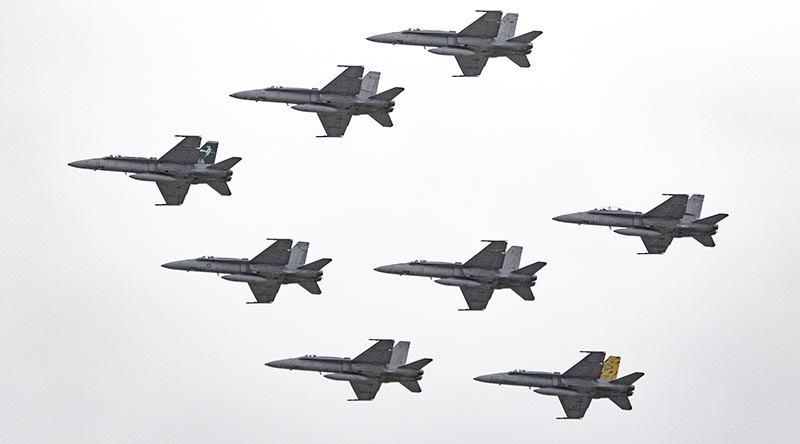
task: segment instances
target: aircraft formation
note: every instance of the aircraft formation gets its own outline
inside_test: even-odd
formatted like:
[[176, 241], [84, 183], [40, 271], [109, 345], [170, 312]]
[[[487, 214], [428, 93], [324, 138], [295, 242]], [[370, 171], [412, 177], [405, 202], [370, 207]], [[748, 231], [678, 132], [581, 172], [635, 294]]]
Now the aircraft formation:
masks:
[[[466, 302], [468, 311], [485, 311], [495, 290], [509, 289], [525, 301], [534, 301], [532, 289], [546, 262], [539, 261], [520, 267], [523, 246], [511, 246], [504, 240], [490, 240], [482, 250], [465, 262], [440, 262], [421, 260], [378, 266], [375, 271], [386, 274], [428, 277], [440, 285], [459, 287]], [[371, 71], [364, 75], [364, 66], [342, 66], [345, 70], [321, 89], [273, 87], [236, 92], [229, 96], [237, 99], [291, 104], [294, 110], [316, 113], [327, 137], [343, 137], [352, 117], [366, 114], [384, 127], [392, 127], [391, 113], [395, 105], [395, 99], [404, 89], [398, 86], [378, 93], [380, 72]], [[201, 136], [181, 136], [181, 141], [160, 158], [114, 156], [74, 161], [69, 166], [82, 169], [121, 172], [136, 180], [155, 182], [167, 206], [182, 205], [191, 185], [206, 184], [223, 196], [231, 196], [232, 169], [242, 158], [234, 157], [215, 163], [219, 142], [208, 141], [201, 146]], [[460, 32], [412, 29], [367, 37], [373, 42], [426, 47], [433, 54], [454, 56], [462, 72], [458, 77], [478, 77], [490, 58], [505, 57], [524, 69], [531, 66], [527, 56], [532, 52], [532, 42], [543, 33], [535, 30], [515, 37], [518, 14], [498, 11], [477, 11], [484, 14]], [[294, 242], [290, 239], [273, 239], [273, 243], [252, 259], [207, 256], [164, 263], [164, 269], [214, 273], [229, 281], [248, 283], [256, 304], [272, 304], [283, 285], [296, 284], [312, 294], [321, 294], [322, 269], [333, 260], [326, 258], [306, 263], [309, 242]], [[593, 399], [607, 398], [623, 410], [631, 410], [630, 396], [634, 393], [634, 383], [644, 375], [640, 371], [617, 379], [621, 357], [606, 357], [605, 352], [592, 351], [564, 374], [518, 370], [474, 377], [477, 382], [528, 387], [538, 394], [558, 397], [568, 420], [583, 418]], [[642, 238], [647, 254], [664, 254], [674, 238], [691, 237], [706, 247], [715, 247], [713, 237], [727, 213], [701, 218], [704, 195], [670, 194], [666, 201], [646, 213], [606, 208], [555, 216], [558, 222], [616, 227], [615, 233]], [[328, 379], [349, 382], [359, 401], [373, 400], [383, 383], [398, 383], [413, 393], [422, 392], [419, 383], [431, 358], [406, 363], [411, 342], [381, 339], [353, 359], [312, 355], [271, 361], [264, 365], [272, 368], [320, 372]]]

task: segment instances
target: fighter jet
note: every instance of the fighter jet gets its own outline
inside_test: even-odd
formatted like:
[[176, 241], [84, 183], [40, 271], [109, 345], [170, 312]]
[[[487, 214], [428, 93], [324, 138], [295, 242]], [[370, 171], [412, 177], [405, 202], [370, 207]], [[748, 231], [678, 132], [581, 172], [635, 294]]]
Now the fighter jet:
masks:
[[468, 310], [485, 310], [494, 290], [510, 288], [526, 301], [534, 301], [534, 296], [531, 290], [537, 279], [536, 273], [545, 266], [546, 262], [537, 262], [522, 268], [519, 265], [523, 247], [513, 245], [506, 253], [507, 241], [483, 241], [490, 244], [465, 263], [434, 262], [422, 260], [383, 266], [374, 269], [378, 272], [401, 275], [422, 276], [436, 278], [435, 282], [442, 285], [460, 287], [468, 306]]
[[502, 17], [502, 11], [479, 11], [484, 13], [480, 18], [459, 32], [451, 31], [436, 31], [415, 29], [376, 35], [366, 39], [375, 42], [430, 47], [429, 52], [440, 55], [455, 56], [463, 75], [454, 77], [475, 77], [480, 75], [489, 58], [498, 57], [506, 57], [523, 69], [531, 66], [526, 54], [531, 53], [533, 40], [543, 33], [539, 31], [534, 31], [515, 37], [518, 14], [509, 13]]
[[398, 87], [392, 88], [379, 94], [377, 92], [380, 76], [380, 72], [369, 72], [362, 80], [364, 66], [356, 66], [338, 65], [347, 69], [321, 89], [314, 88], [310, 89], [274, 86], [267, 88], [237, 92], [229, 96], [245, 100], [274, 102], [295, 104], [292, 108], [299, 111], [317, 113], [326, 133], [326, 137], [343, 137], [352, 116], [367, 114], [384, 127], [392, 127], [393, 123], [389, 115], [395, 106], [394, 98], [405, 89]]
[[272, 361], [264, 364], [269, 367], [293, 370], [301, 370], [325, 373], [324, 377], [333, 380], [349, 382], [356, 395], [357, 399], [349, 399], [349, 401], [368, 401], [374, 399], [382, 383], [398, 382], [413, 393], [421, 393], [421, 388], [418, 382], [425, 371], [421, 369], [430, 363], [432, 359], [422, 359], [406, 364], [410, 343], [405, 341], [398, 342], [395, 346], [394, 340], [384, 339], [371, 339], [378, 342], [353, 359], [311, 355], [295, 358]]
[[272, 303], [282, 285], [294, 283], [299, 285], [312, 294], [322, 294], [318, 283], [322, 278], [322, 268], [332, 261], [327, 258], [318, 260], [309, 264], [305, 264], [309, 243], [300, 241], [292, 247], [292, 239], [269, 239], [276, 241], [252, 259], [225, 258], [208, 256], [166, 263], [162, 267], [176, 270], [206, 272], [221, 274], [224, 280], [248, 283], [257, 301], [247, 303]]
[[495, 384], [537, 387], [534, 392], [544, 395], [558, 396], [566, 415], [566, 419], [581, 419], [590, 405], [592, 399], [607, 398], [623, 410], [632, 410], [629, 398], [634, 392], [634, 383], [645, 374], [638, 372], [616, 379], [621, 358], [617, 356], [611, 356], [604, 362], [605, 352], [583, 352], [588, 354], [585, 358], [564, 373], [537, 372], [518, 370], [503, 373], [489, 374], [476, 377], [476, 381]]
[[130, 173], [130, 178], [143, 181], [155, 182], [164, 199], [166, 205], [182, 205], [190, 185], [205, 183], [223, 196], [232, 195], [227, 183], [232, 179], [232, 167], [240, 161], [241, 157], [233, 157], [218, 163], [214, 163], [219, 142], [209, 140], [200, 148], [201, 136], [175, 136], [184, 138], [177, 145], [160, 158], [152, 158], [115, 156], [75, 161], [67, 165], [84, 169], [101, 170]]
[[714, 247], [715, 243], [712, 236], [717, 233], [719, 222], [726, 218], [728, 214], [720, 214], [700, 219], [704, 195], [695, 194], [690, 197], [684, 194], [664, 194], [670, 197], [664, 202], [646, 213], [628, 211], [613, 207], [597, 208], [589, 211], [562, 215], [552, 218], [560, 222], [618, 227], [625, 227], [613, 231], [619, 234], [641, 237], [648, 253], [638, 254], [664, 254], [674, 238], [692, 237], [705, 247]]

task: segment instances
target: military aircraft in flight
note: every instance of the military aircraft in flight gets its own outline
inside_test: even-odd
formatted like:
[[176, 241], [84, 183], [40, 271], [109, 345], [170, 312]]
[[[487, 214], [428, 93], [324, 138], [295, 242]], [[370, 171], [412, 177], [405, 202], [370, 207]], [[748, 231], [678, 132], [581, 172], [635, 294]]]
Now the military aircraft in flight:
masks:
[[583, 352], [589, 354], [563, 374], [557, 373], [516, 370], [508, 372], [483, 375], [473, 378], [477, 381], [494, 384], [536, 387], [533, 391], [541, 395], [558, 396], [567, 417], [558, 419], [579, 419], [583, 417], [593, 399], [607, 398], [623, 410], [632, 410], [629, 398], [634, 392], [634, 383], [645, 374], [638, 372], [616, 379], [621, 359], [617, 356], [612, 356], [605, 360], [605, 352]]
[[683, 194], [666, 194], [669, 198], [664, 202], [646, 213], [629, 211], [612, 207], [598, 208], [589, 211], [567, 214], [552, 218], [560, 222], [617, 227], [624, 227], [613, 231], [621, 235], [641, 237], [648, 253], [641, 254], [664, 254], [674, 238], [692, 237], [705, 247], [714, 247], [715, 243], [712, 237], [718, 231], [718, 223], [729, 215], [723, 213], [700, 219], [704, 196], [697, 194], [690, 196]]
[[459, 32], [414, 29], [371, 36], [367, 40], [383, 43], [429, 47], [429, 52], [440, 55], [455, 56], [464, 77], [475, 77], [480, 75], [489, 58], [506, 57], [519, 66], [525, 68], [532, 66], [526, 55], [532, 52], [532, 41], [543, 33], [539, 31], [534, 31], [515, 37], [518, 14], [510, 13], [503, 16], [501, 11], [476, 11], [484, 13], [480, 18]]
[[231, 170], [242, 158], [233, 157], [215, 164], [218, 141], [208, 141], [200, 148], [201, 136], [175, 136], [184, 138], [161, 158], [152, 158], [121, 156], [110, 156], [71, 162], [68, 165], [76, 168], [130, 173], [130, 178], [143, 181], [155, 182], [165, 201], [165, 205], [181, 205], [191, 185], [205, 183], [224, 197], [232, 194], [227, 184], [233, 175]]
[[394, 109], [394, 99], [405, 89], [398, 87], [377, 94], [380, 72], [370, 72], [362, 79], [364, 68], [360, 66], [339, 65], [346, 68], [342, 73], [321, 89], [314, 88], [310, 89], [274, 86], [267, 88], [244, 91], [231, 94], [231, 97], [244, 100], [273, 102], [293, 104], [292, 108], [299, 111], [317, 113], [326, 133], [326, 137], [343, 137], [353, 115], [367, 114], [384, 127], [392, 127], [393, 123], [389, 115]]
[[322, 268], [332, 261], [328, 258], [305, 264], [306, 258], [309, 242], [298, 242], [292, 247], [292, 239], [270, 239], [276, 241], [252, 259], [242, 259], [205, 256], [194, 259], [176, 261], [163, 264], [162, 267], [175, 270], [206, 272], [221, 274], [224, 280], [248, 283], [257, 301], [247, 303], [272, 303], [282, 284], [297, 284], [312, 294], [322, 294], [318, 283], [323, 276]]
[[357, 397], [349, 401], [368, 401], [374, 399], [383, 383], [398, 382], [413, 393], [421, 393], [421, 388], [418, 382], [423, 376], [423, 368], [430, 363], [432, 359], [422, 359], [406, 364], [410, 343], [405, 341], [400, 341], [395, 345], [394, 340], [382, 339], [355, 358], [326, 357], [311, 355], [295, 358], [272, 361], [265, 364], [270, 367], [283, 369], [311, 371], [325, 373], [324, 377], [333, 380], [349, 382]]
[[421, 260], [378, 267], [374, 271], [391, 274], [419, 276], [434, 278], [436, 283], [448, 286], [456, 286], [460, 288], [470, 310], [484, 310], [493, 294], [494, 290], [509, 288], [526, 301], [535, 300], [531, 288], [537, 281], [536, 273], [545, 266], [546, 262], [539, 262], [520, 268], [519, 265], [523, 248], [519, 246], [513, 246], [506, 251], [507, 241], [484, 241], [490, 244], [465, 263], [436, 262]]

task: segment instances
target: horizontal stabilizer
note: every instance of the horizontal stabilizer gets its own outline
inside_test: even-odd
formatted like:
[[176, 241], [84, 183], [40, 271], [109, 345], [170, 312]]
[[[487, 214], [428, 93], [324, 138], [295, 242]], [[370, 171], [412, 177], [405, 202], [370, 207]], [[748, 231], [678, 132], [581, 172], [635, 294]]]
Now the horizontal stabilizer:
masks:
[[530, 62], [526, 55], [522, 54], [519, 54], [515, 55], [510, 55], [506, 57], [516, 64], [521, 67], [526, 68], [531, 66]]
[[718, 214], [711, 216], [701, 219], [696, 220], [695, 223], [700, 224], [710, 225], [714, 225], [718, 223], [724, 219], [728, 217], [728, 214]]
[[332, 259], [326, 258], [325, 259], [321, 259], [311, 263], [302, 266], [297, 269], [306, 270], [320, 270], [323, 268], [332, 261]]
[[519, 287], [511, 287], [512, 290], [523, 299], [527, 301], [532, 301], [535, 299], [531, 289], [530, 287], [521, 286]]
[[615, 404], [623, 410], [632, 410], [632, 406], [630, 402], [629, 397], [625, 396], [610, 396], [609, 399]]
[[393, 123], [390, 116], [387, 112], [376, 112], [368, 114], [371, 117], [383, 127], [392, 127]]
[[303, 282], [298, 282], [298, 286], [299, 285], [311, 294], [318, 295], [322, 293], [320, 288], [317, 282], [313, 281], [301, 281]]
[[370, 99], [390, 101], [394, 99], [397, 96], [405, 90], [401, 87], [395, 87], [390, 89], [376, 95], [370, 97]]
[[208, 182], [209, 186], [216, 191], [221, 195], [226, 196], [231, 196], [231, 191], [226, 181], [214, 181], [212, 182]]
[[715, 247], [715, 243], [712, 236], [710, 235], [694, 235], [693, 238], [706, 247]]
[[527, 266], [513, 271], [512, 273], [519, 274], [524, 274], [533, 275], [535, 274], [546, 265], [546, 262], [537, 262]]
[[406, 364], [398, 368], [404, 369], [407, 369], [420, 370], [433, 361], [431, 360], [433, 359], [426, 358], [425, 359], [421, 359], [408, 364]]
[[407, 380], [405, 381], [398, 381], [398, 382], [410, 391], [414, 393], [420, 393], [422, 390], [417, 380]]
[[528, 43], [540, 36], [544, 32], [540, 31], [531, 31], [531, 32], [518, 36], [508, 40], [508, 42], [523, 43]]
[[225, 171], [229, 170], [239, 162], [243, 159], [239, 157], [232, 157], [222, 161], [218, 163], [212, 165], [208, 167], [209, 169]]
[[645, 374], [641, 372], [636, 372], [615, 380], [611, 381], [611, 384], [626, 385], [632, 385]]

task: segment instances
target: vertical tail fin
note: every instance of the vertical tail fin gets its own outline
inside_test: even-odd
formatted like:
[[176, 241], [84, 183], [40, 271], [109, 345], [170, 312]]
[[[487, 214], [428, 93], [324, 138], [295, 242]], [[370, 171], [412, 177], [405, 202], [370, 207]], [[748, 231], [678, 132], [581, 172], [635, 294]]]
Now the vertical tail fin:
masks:
[[506, 252], [504, 256], [504, 261], [501, 270], [505, 272], [510, 272], [519, 268], [523, 247], [519, 246], [511, 246]]
[[380, 72], [369, 71], [362, 79], [361, 82], [361, 88], [358, 97], [367, 98], [371, 97], [377, 94], [377, 91], [380, 78]]
[[306, 261], [307, 254], [309, 247], [309, 242], [297, 242], [291, 250], [288, 265], [291, 267], [298, 267], [304, 265]]
[[410, 346], [410, 342], [406, 341], [398, 341], [395, 345], [392, 351], [390, 362], [390, 366], [397, 367], [402, 366], [406, 364], [408, 354]]
[[514, 13], [507, 13], [502, 19], [500, 25], [499, 31], [496, 39], [504, 41], [508, 40], [514, 37], [517, 22], [518, 14]]
[[600, 378], [607, 380], [613, 380], [617, 378], [619, 368], [621, 360], [620, 356], [609, 356], [606, 360], [603, 366]]
[[219, 142], [215, 141], [207, 141], [199, 150], [203, 155], [197, 160], [196, 164], [202, 164], [211, 165], [215, 163], [216, 154]]
[[696, 220], [700, 217], [702, 209], [704, 199], [704, 195], [697, 194], [692, 194], [688, 201], [683, 219], [684, 222], [692, 222]]

